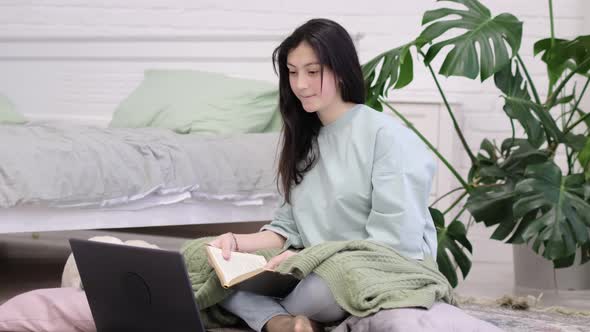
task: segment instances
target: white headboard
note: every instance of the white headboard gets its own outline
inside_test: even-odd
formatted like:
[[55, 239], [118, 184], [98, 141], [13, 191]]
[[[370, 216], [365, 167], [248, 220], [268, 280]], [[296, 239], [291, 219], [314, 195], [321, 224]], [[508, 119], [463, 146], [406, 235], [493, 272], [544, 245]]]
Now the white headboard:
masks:
[[[218, 34], [143, 36], [84, 36], [0, 37], [0, 92], [13, 101], [17, 109], [31, 120], [56, 120], [82, 124], [107, 126], [117, 105], [136, 88], [143, 78], [143, 70], [156, 68], [177, 69], [193, 69], [224, 73], [230, 76], [264, 80], [276, 83], [277, 79], [272, 67], [271, 56], [273, 50], [286, 36], [282, 34]], [[362, 35], [356, 34], [353, 38], [357, 44]]]

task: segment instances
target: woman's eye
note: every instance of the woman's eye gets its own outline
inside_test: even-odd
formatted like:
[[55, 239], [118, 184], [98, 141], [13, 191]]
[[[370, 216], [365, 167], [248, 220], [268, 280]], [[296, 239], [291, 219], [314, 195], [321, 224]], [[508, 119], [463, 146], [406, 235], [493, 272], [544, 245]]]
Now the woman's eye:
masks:
[[297, 73], [295, 72], [289, 71], [289, 75], [293, 75]]
[[314, 75], [318, 73], [318, 71], [310, 71], [309, 73], [310, 75]]

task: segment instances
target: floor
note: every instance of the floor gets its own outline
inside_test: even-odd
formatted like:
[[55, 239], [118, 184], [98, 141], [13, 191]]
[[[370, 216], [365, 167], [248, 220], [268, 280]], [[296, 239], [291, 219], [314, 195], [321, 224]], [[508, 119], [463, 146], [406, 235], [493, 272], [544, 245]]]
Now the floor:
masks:
[[[124, 240], [133, 239], [141, 239], [167, 249], [174, 250], [178, 249], [188, 238], [182, 237], [183, 231], [173, 237], [153, 235], [148, 231], [143, 234], [124, 233], [105, 231], [78, 231], [76, 232], [52, 232], [37, 234], [26, 233], [20, 234], [0, 235], [0, 303], [20, 293], [38, 288], [59, 287], [62, 270], [65, 262], [70, 253], [67, 239], [71, 237], [84, 238], [89, 238], [93, 236], [108, 235], [115, 236]], [[499, 298], [505, 295], [530, 295], [537, 297], [542, 294], [540, 303], [544, 306], [561, 306], [573, 309], [590, 311], [590, 290], [584, 291], [543, 291], [531, 289], [514, 288], [512, 263], [508, 260], [501, 261], [485, 259], [479, 259], [477, 255], [473, 257], [473, 267], [467, 280], [461, 282], [456, 291], [463, 297], [474, 297], [480, 300], [491, 300]]]
[[462, 281], [456, 289], [458, 294], [463, 297], [473, 297], [484, 300], [495, 300], [507, 295], [522, 297], [531, 296], [540, 300], [539, 305], [544, 307], [557, 306], [590, 312], [590, 290], [576, 291], [561, 290], [557, 291], [553, 290], [542, 290], [529, 288], [515, 287], [514, 284], [513, 269], [512, 264], [504, 263], [474, 261], [472, 269], [466, 280]]

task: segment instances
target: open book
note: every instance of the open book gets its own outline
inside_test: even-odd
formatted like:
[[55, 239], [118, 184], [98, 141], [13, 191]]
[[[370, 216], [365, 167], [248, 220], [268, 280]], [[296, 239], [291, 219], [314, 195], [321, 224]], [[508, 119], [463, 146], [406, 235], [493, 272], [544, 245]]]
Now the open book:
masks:
[[212, 246], [206, 246], [209, 259], [223, 287], [252, 292], [262, 295], [274, 297], [284, 297], [292, 291], [300, 280], [289, 274], [283, 274], [270, 270], [264, 268], [267, 262], [263, 256], [248, 253], [232, 252], [229, 260], [225, 260], [222, 255], [222, 250]]

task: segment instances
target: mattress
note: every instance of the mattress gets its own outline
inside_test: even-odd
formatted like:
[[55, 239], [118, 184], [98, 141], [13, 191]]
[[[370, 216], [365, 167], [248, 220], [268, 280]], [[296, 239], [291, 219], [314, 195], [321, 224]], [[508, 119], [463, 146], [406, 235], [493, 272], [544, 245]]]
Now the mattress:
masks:
[[0, 125], [0, 208], [10, 208], [26, 205], [75, 208], [88, 207], [96, 208], [117, 206], [141, 200], [151, 195], [160, 195], [164, 196], [189, 193], [197, 198], [218, 198], [245, 199], [276, 195], [274, 166], [278, 139], [278, 133], [219, 135], [191, 134], [183, 135], [161, 128], [100, 128], [51, 124]]

